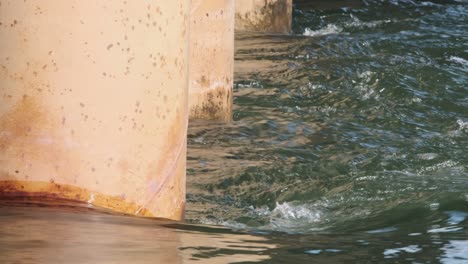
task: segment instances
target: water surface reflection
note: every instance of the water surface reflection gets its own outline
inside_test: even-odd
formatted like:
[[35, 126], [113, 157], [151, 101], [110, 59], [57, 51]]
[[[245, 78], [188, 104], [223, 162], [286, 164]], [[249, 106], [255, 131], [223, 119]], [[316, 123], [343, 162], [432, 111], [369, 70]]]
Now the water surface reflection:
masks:
[[215, 227], [188, 225], [164, 220], [139, 218], [113, 214], [106, 212], [98, 212], [89, 208], [67, 204], [11, 204], [0, 204], [0, 258], [3, 263], [196, 263], [228, 263], [248, 261], [255, 262], [271, 259], [266, 252], [275, 247], [274, 243], [266, 242], [267, 238], [244, 233], [237, 233], [222, 227]]
[[[425, 263], [465, 263], [468, 259], [466, 233], [467, 227], [466, 214], [458, 211], [447, 212], [447, 217], [438, 223], [413, 223], [409, 225], [396, 225], [375, 230], [337, 233], [291, 234], [272, 232], [258, 232], [237, 231], [217, 226], [192, 225], [158, 219], [146, 219], [114, 214], [85, 207], [68, 204], [13, 203], [9, 201], [7, 206], [3, 201], [0, 205], [0, 257], [3, 263], [310, 263], [379, 263], [410, 262]], [[421, 232], [408, 234], [408, 230], [415, 230], [419, 225]]]

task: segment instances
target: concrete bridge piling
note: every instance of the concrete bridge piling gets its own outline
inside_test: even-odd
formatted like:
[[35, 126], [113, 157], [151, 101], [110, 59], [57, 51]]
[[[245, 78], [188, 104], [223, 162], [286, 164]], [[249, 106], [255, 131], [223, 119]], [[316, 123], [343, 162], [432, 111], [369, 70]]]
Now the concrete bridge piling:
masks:
[[273, 33], [290, 33], [292, 22], [292, 0], [236, 0], [236, 16], [235, 29], [238, 31], [251, 31]]
[[153, 216], [179, 220], [183, 219], [185, 200], [186, 138], [188, 118], [230, 121], [232, 116], [234, 45], [234, 29], [239, 30], [289, 33], [291, 26], [291, 0], [235, 0], [66, 1], [56, 0], [26, 1], [0, 1], [0, 198], [5, 199], [18, 199], [78, 202], [86, 206], [110, 209], [119, 212], [141, 216]]
[[232, 117], [232, 102], [234, 51], [234, 0], [193, 0], [192, 5], [190, 23], [190, 50], [189, 99], [190, 119], [196, 119], [215, 120], [230, 121]]

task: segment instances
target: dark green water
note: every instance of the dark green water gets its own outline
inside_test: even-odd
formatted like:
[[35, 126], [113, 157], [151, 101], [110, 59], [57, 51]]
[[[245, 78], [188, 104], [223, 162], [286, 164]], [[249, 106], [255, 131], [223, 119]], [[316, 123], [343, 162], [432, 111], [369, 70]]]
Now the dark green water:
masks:
[[90, 209], [68, 205], [47, 206], [23, 203], [11, 208], [11, 202], [0, 203], [0, 263], [347, 263], [468, 263], [468, 0], [441, 1], [367, 0], [312, 1], [298, 0], [294, 13], [294, 35], [238, 34], [236, 38], [234, 121], [230, 124], [192, 123], [189, 128], [187, 186], [187, 224], [99, 213]]
[[294, 34], [290, 36], [255, 34], [237, 34], [236, 41], [235, 123], [228, 125], [193, 124], [189, 130], [188, 217], [190, 222], [222, 225], [251, 232], [285, 232], [272, 240], [285, 247], [281, 260], [293, 260], [294, 256], [310, 254], [310, 262], [319, 257], [332, 256], [339, 260], [358, 259], [356, 250], [363, 251], [363, 262], [381, 260], [421, 263], [468, 263], [468, 1], [379, 1], [348, 1], [352, 8], [342, 7], [343, 1], [312, 1], [296, 6], [294, 14]]

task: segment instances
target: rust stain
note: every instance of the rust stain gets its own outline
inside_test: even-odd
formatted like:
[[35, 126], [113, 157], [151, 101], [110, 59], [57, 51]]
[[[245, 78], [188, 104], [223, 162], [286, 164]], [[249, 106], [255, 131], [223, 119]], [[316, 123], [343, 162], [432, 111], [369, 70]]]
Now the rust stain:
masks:
[[[35, 177], [30, 173], [33, 171], [39, 175], [46, 171], [53, 172], [53, 175], [48, 175], [50, 183], [54, 183], [56, 178], [66, 182], [72, 182], [77, 179], [69, 172], [78, 171], [78, 167], [82, 166], [80, 158], [73, 154], [67, 147], [60, 144], [62, 137], [57, 134], [58, 127], [61, 127], [62, 117], [57, 117], [55, 124], [52, 116], [43, 105], [42, 101], [35, 97], [24, 95], [9, 111], [0, 116], [0, 159], [4, 159], [13, 161], [5, 163], [16, 167], [0, 166], [0, 180], [11, 179], [11, 173], [16, 170], [20, 171], [25, 167], [25, 172], [17, 173], [13, 179]], [[39, 168], [33, 166], [39, 166]]]
[[236, 30], [265, 32], [276, 33], [290, 33], [292, 22], [292, 0], [265, 0], [262, 7], [256, 10], [253, 10], [249, 13], [245, 13], [244, 15], [237, 13], [235, 18]]
[[29, 141], [29, 136], [33, 129], [41, 126], [47, 122], [47, 116], [44, 109], [39, 105], [35, 99], [27, 95], [23, 95], [22, 99], [8, 112], [0, 116], [0, 130], [7, 134], [9, 136], [0, 137], [0, 150], [4, 150], [11, 142], [24, 141]]
[[210, 81], [206, 78], [207, 77], [203, 75], [203, 77], [202, 75], [199, 82], [202, 87], [209, 87], [210, 83]]
[[0, 181], [0, 198], [34, 200], [58, 202], [56, 201], [67, 201], [88, 204], [92, 198], [92, 206], [100, 207], [126, 214], [133, 214], [136, 210], [140, 208], [140, 213], [139, 215], [147, 217], [154, 217], [154, 215], [144, 208], [142, 208], [134, 203], [129, 202], [122, 199], [122, 196], [112, 196], [94, 192], [86, 189], [70, 185], [49, 182], [25, 181], [10, 180]]
[[190, 112], [190, 116], [191, 120], [195, 119], [214, 120], [219, 120], [230, 121], [232, 117], [232, 106], [231, 89], [227, 89], [224, 87], [219, 87], [206, 93], [203, 97], [203, 103], [200, 105], [195, 105], [191, 107]]
[[[133, 214], [138, 211], [139, 216], [151, 217], [162, 212], [164, 216], [176, 215], [176, 219], [181, 213], [164, 201], [165, 197], [158, 198], [160, 193], [166, 191], [168, 186], [177, 186], [178, 177], [174, 177], [178, 171], [180, 162], [176, 159], [174, 168], [167, 168], [163, 165], [171, 162], [171, 158], [175, 159], [175, 154], [171, 154], [180, 139], [185, 139], [185, 129], [181, 122], [185, 117], [180, 115], [174, 118], [176, 126], [168, 133], [170, 140], [166, 143], [164, 153], [168, 153], [148, 176], [152, 179], [161, 175], [161, 169], [169, 172], [167, 177], [158, 178], [161, 182], [161, 186], [152, 194], [147, 194], [148, 199], [147, 204], [138, 204], [122, 199], [126, 195], [113, 196], [107, 195], [80, 187], [58, 183], [64, 181], [69, 183], [77, 180], [68, 177], [74, 177], [70, 173], [82, 166], [79, 157], [74, 157], [71, 152], [59, 144], [54, 144], [54, 140], [61, 140], [55, 135], [52, 119], [38, 99], [25, 95], [7, 112], [0, 116], [0, 153], [5, 157], [18, 157], [23, 167], [28, 160], [33, 160], [37, 163], [51, 168], [54, 173], [47, 182], [39, 181], [20, 181], [18, 177], [26, 176], [27, 180], [31, 175], [23, 175], [20, 168], [8, 168], [0, 165], [0, 197], [12, 197], [29, 199], [62, 200], [81, 202], [87, 202], [91, 200], [93, 205], [124, 213]], [[118, 165], [122, 171], [129, 172], [130, 166], [123, 161]], [[51, 139], [44, 144], [36, 142], [43, 135], [47, 135]], [[175, 196], [183, 196], [180, 191]], [[80, 104], [83, 108], [85, 104]], [[182, 148], [183, 153], [186, 148]], [[185, 141], [181, 143], [185, 145]]]
[[[0, 131], [2, 131], [0, 138], [0, 153], [3, 158], [17, 160], [17, 165], [22, 167], [31, 166], [31, 161], [35, 164], [41, 163], [65, 178], [71, 177], [68, 172], [74, 169], [76, 164], [71, 163], [70, 152], [65, 148], [56, 142], [61, 139], [56, 134], [56, 128], [53, 124], [52, 118], [49, 113], [42, 105], [40, 100], [31, 96], [24, 95], [9, 111], [0, 116]], [[61, 120], [57, 119], [57, 125]], [[59, 160], [64, 162], [57, 163]], [[32, 170], [29, 167], [28, 171]], [[0, 169], [7, 169], [4, 167]], [[16, 168], [9, 168], [13, 170]]]

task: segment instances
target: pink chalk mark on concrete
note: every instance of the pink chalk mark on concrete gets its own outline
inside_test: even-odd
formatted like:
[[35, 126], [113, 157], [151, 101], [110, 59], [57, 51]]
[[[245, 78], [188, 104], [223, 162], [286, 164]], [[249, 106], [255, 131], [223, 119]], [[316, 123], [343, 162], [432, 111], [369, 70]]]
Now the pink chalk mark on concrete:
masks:
[[162, 176], [161, 180], [156, 179], [156, 178], [151, 181], [148, 187], [148, 192], [151, 193], [143, 204], [144, 205], [140, 206], [134, 214], [137, 215], [141, 212], [142, 209], [146, 208], [149, 203], [155, 199], [160, 195], [161, 191], [167, 184], [174, 174], [175, 169], [176, 171], [177, 164], [184, 150], [184, 146], [186, 145], [187, 136], [188, 118], [188, 112], [185, 119], [185, 131], [181, 137], [176, 149], [169, 154], [169, 158], [172, 162], [162, 168]]

